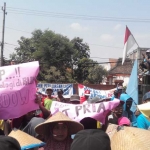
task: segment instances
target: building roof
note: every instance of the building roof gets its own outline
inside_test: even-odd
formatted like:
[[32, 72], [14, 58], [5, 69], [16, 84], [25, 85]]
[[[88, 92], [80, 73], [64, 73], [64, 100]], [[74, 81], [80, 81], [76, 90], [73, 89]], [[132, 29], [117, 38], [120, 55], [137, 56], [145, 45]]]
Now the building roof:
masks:
[[119, 58], [115, 66], [111, 69], [110, 68], [109, 75], [113, 75], [116, 74], [114, 75], [121, 74], [130, 75], [132, 70], [133, 64], [131, 59], [130, 58], [126, 58], [124, 63], [122, 66], [122, 58]]
[[[111, 69], [115, 67], [118, 60], [119, 59], [109, 58], [110, 65], [110, 69]], [[112, 62], [112, 63], [111, 64], [111, 62]]]

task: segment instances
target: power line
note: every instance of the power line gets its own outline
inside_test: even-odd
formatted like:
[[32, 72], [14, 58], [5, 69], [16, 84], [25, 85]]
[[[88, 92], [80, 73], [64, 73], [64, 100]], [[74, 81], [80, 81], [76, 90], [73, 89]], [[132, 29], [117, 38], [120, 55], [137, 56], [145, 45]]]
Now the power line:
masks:
[[88, 44], [91, 45], [104, 47], [116, 48], [119, 49], [124, 49], [121, 47], [109, 46], [96, 44]]
[[4, 42], [6, 43], [3, 44], [5, 44], [13, 46], [19, 46], [17, 45], [16, 45]]
[[54, 12], [50, 12], [44, 11], [34, 10], [19, 8], [8, 7], [9, 12], [12, 13], [17, 14], [32, 15], [37, 16], [50, 17], [61, 18], [76, 19], [89, 20], [104, 21], [116, 21], [131, 22], [140, 22], [149, 23], [150, 21], [150, 19], [143, 18], [145, 19], [139, 18], [126, 18], [110, 17], [94, 16], [81, 15], [73, 14], [60, 13]]

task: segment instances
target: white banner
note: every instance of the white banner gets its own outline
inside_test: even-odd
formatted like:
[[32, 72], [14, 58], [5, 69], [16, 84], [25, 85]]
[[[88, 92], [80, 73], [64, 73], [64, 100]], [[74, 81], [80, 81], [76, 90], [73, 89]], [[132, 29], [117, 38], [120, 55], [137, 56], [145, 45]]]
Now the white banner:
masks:
[[38, 88], [38, 92], [45, 93], [47, 88], [50, 87], [53, 89], [53, 93], [52, 94], [54, 97], [57, 96], [57, 90], [62, 89], [64, 93], [63, 94], [64, 98], [70, 98], [71, 95], [73, 95], [73, 84], [57, 84], [43, 83], [38, 83], [37, 88]]
[[60, 111], [62, 112], [70, 118], [74, 120], [79, 122], [80, 121], [84, 118], [89, 117], [93, 118], [103, 123], [105, 123], [105, 119], [108, 113], [109, 112], [113, 109], [119, 105], [120, 101], [121, 100], [115, 99], [112, 101], [98, 103], [88, 104], [80, 104], [76, 105], [72, 104], [68, 104], [55, 101], [52, 102], [52, 105], [50, 110], [52, 114], [57, 113], [55, 112]]
[[78, 88], [79, 96], [84, 96], [84, 91], [86, 90], [90, 90], [90, 98], [97, 97], [101, 98], [99, 99], [111, 98], [113, 96], [114, 92], [116, 89], [116, 88], [109, 90], [99, 90], [87, 87], [81, 84], [78, 84]]

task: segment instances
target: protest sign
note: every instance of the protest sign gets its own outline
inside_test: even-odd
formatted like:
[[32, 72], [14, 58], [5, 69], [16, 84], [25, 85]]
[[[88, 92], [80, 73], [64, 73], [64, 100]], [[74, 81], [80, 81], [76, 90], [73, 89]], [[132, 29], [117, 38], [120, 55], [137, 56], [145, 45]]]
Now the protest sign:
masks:
[[116, 91], [116, 88], [109, 90], [99, 90], [90, 88], [81, 84], [78, 84], [78, 90], [80, 98], [82, 96], [84, 96], [84, 91], [86, 90], [90, 90], [90, 98], [99, 97], [100, 99], [111, 98], [113, 95], [115, 89]]
[[39, 71], [39, 64], [36, 60], [35, 62], [31, 62], [17, 65], [8, 66], [0, 67], [0, 119], [8, 119], [17, 118], [29, 112], [38, 108], [37, 103], [36, 105], [34, 101], [36, 92], [36, 85], [35, 81]]
[[115, 99], [112, 101], [98, 103], [88, 104], [78, 104], [78, 105], [62, 103], [61, 102], [53, 101], [52, 104], [51, 109], [50, 109], [52, 114], [56, 112], [57, 110], [62, 112], [69, 117], [74, 120], [79, 122], [80, 121], [84, 118], [89, 117], [96, 119], [98, 121], [102, 122], [103, 124], [105, 123], [105, 119], [108, 113], [109, 112], [113, 109], [119, 105], [120, 101], [121, 100]]
[[62, 89], [64, 93], [63, 94], [64, 98], [70, 98], [71, 95], [73, 95], [73, 84], [57, 84], [43, 83], [39, 83], [37, 86], [39, 92], [44, 93], [45, 93], [47, 88], [50, 87], [54, 90], [53, 91], [52, 96], [56, 97], [57, 95], [57, 90]]

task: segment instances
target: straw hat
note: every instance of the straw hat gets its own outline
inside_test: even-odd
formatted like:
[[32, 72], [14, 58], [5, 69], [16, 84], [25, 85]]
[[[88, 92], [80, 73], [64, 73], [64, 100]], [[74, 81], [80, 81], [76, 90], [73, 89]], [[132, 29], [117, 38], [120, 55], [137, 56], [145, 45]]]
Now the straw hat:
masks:
[[150, 120], [150, 102], [146, 103], [145, 103], [137, 106], [141, 113], [149, 120]]
[[26, 133], [19, 130], [15, 130], [11, 131], [11, 132], [8, 136], [15, 138], [19, 143], [21, 147], [21, 150], [26, 149], [28, 149], [38, 147], [45, 145], [46, 144], [41, 141], [31, 136]]
[[46, 134], [49, 127], [53, 124], [57, 122], [64, 122], [68, 124], [69, 132], [70, 135], [75, 134], [79, 131], [83, 129], [84, 129], [83, 125], [77, 122], [72, 120], [67, 116], [62, 113], [63, 112], [59, 112], [57, 113], [51, 117], [43, 123], [40, 124], [35, 127], [35, 131], [39, 134], [41, 135], [45, 135]]
[[150, 131], [142, 129], [131, 127], [122, 126], [118, 126], [117, 129], [113, 129], [115, 130], [111, 138], [110, 137], [111, 141], [111, 146], [112, 150], [150, 150], [150, 141], [149, 143], [150, 135]]

